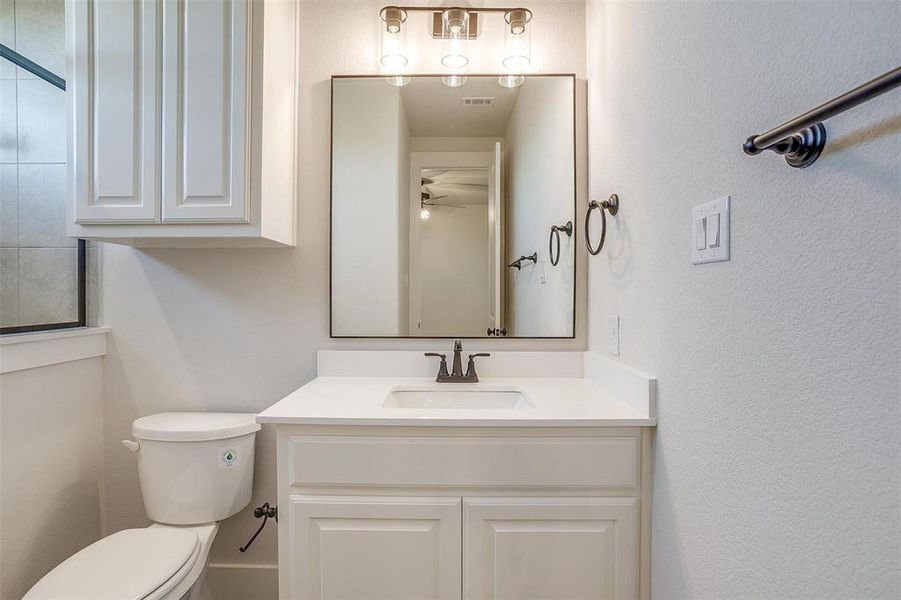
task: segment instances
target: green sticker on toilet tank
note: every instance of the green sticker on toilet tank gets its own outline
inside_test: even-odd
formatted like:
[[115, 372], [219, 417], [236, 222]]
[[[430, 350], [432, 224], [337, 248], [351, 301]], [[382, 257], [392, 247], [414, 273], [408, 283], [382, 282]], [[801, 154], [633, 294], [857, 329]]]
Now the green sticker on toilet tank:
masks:
[[237, 449], [232, 447], [220, 449], [220, 457], [221, 459], [220, 466], [224, 468], [229, 468], [238, 465], [239, 454]]

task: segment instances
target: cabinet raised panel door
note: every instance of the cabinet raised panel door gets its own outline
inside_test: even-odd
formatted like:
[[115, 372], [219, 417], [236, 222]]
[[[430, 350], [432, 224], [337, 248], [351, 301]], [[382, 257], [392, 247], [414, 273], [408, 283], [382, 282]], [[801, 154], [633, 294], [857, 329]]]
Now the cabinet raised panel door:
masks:
[[70, 106], [70, 165], [73, 188], [74, 220], [78, 223], [152, 223], [160, 220], [159, 131], [160, 54], [157, 47], [161, 4], [154, 2], [125, 2], [106, 0], [66, 2], [68, 51], [71, 60], [67, 84]]
[[328, 497], [292, 495], [290, 499], [290, 540], [291, 559], [288, 591], [282, 590], [282, 598], [315, 599], [460, 600], [461, 595], [461, 498], [434, 498], [335, 496]]
[[638, 595], [638, 505], [635, 498], [465, 498], [464, 503], [464, 600], [496, 599], [501, 600], [564, 600], [633, 599]]
[[248, 81], [249, 16], [251, 4], [248, 0], [182, 1], [166, 0], [163, 4], [163, 68], [164, 78], [162, 106], [163, 157], [162, 162], [163, 199], [162, 222], [249, 222], [247, 201]]

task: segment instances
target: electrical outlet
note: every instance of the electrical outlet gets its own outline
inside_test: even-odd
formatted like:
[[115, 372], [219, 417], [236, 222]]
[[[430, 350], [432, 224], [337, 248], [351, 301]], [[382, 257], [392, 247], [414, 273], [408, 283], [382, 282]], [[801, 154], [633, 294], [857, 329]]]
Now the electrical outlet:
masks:
[[608, 353], [615, 356], [619, 356], [620, 352], [620, 321], [618, 315], [608, 315]]

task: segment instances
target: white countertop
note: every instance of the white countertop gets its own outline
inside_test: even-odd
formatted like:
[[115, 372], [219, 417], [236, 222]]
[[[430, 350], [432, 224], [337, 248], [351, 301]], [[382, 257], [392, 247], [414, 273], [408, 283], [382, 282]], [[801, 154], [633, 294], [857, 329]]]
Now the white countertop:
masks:
[[[477, 384], [438, 384], [432, 378], [414, 377], [377, 377], [323, 376], [315, 379], [258, 414], [257, 422], [290, 425], [377, 425], [381, 426], [538, 427], [655, 426], [657, 421], [652, 401], [647, 404], [648, 410], [641, 410], [611, 394], [591, 379], [550, 377], [484, 378]], [[524, 394], [532, 405], [528, 408], [514, 409], [400, 408], [382, 406], [390, 392], [395, 388], [449, 390], [464, 388], [485, 390], [514, 389]]]

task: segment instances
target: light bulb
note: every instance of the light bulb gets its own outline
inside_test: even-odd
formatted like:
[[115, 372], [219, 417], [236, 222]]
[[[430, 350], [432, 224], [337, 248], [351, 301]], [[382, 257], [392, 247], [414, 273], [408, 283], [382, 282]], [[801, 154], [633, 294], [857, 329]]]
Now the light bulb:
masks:
[[466, 84], [467, 80], [467, 76], [457, 75], [451, 75], [447, 76], [442, 76], [442, 83], [448, 87], [454, 88], [461, 87]]
[[408, 65], [408, 58], [406, 54], [406, 31], [403, 25], [407, 16], [404, 10], [393, 7], [387, 7], [381, 11], [380, 16], [382, 21], [381, 36], [380, 63], [389, 70], [398, 70]]
[[468, 36], [469, 13], [461, 9], [448, 9], [442, 13], [444, 36], [441, 63], [446, 67], [453, 69], [459, 69], [468, 65], [469, 60], [465, 53], [465, 41]]
[[505, 88], [514, 88], [519, 86], [523, 84], [525, 80], [524, 76], [520, 75], [514, 75], [503, 75], [498, 77], [498, 84]]
[[429, 220], [431, 216], [430, 212], [427, 208], [423, 207], [422, 206], [420, 213], [420, 219], [424, 221]]
[[505, 20], [508, 25], [505, 29], [505, 36], [503, 66], [514, 71], [521, 71], [530, 65], [531, 59], [531, 33], [526, 24], [530, 22], [532, 15], [527, 9], [515, 9], [505, 13]]
[[408, 76], [397, 75], [395, 76], [389, 76], [385, 78], [388, 84], [397, 87], [402, 87], [412, 82], [412, 78]]

